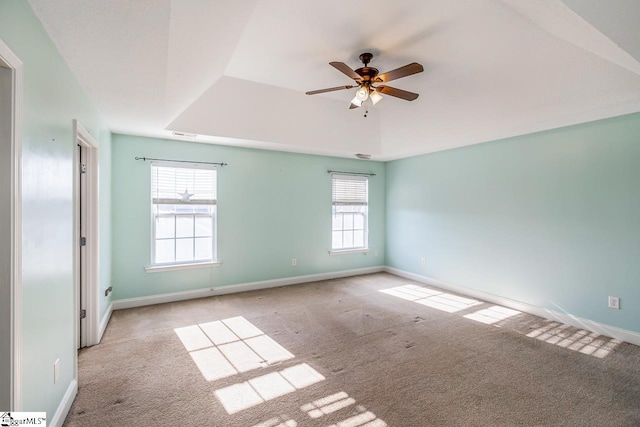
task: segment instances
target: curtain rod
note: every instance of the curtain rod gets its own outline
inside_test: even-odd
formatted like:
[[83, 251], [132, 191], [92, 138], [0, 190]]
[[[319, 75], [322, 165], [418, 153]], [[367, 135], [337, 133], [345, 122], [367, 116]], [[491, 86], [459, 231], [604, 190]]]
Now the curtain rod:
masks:
[[207, 164], [224, 166], [228, 165], [227, 163], [217, 162], [207, 162], [195, 161], [175, 160], [171, 160], [154, 158], [142, 157], [135, 157], [135, 160], [141, 160], [146, 161], [148, 160], [176, 162], [188, 163], [203, 164]]
[[327, 170], [328, 173], [339, 173], [355, 175], [372, 176], [376, 176], [376, 174], [374, 173], [356, 172], [337, 171], [335, 171], [337, 170]]

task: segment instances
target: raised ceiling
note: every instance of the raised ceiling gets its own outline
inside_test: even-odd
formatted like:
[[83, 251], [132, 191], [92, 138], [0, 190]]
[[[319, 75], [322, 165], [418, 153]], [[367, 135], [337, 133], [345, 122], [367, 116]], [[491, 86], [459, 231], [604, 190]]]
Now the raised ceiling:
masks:
[[[168, 137], [175, 131], [198, 134], [198, 141], [290, 151], [343, 156], [369, 152], [375, 160], [389, 160], [640, 111], [640, 3], [636, 0], [427, 0], [367, 1], [364, 8], [361, 2], [290, 0], [55, 0], [29, 0], [37, 16], [89, 96], [103, 113], [113, 133]], [[426, 72], [392, 82], [392, 86], [420, 93], [419, 99], [411, 103], [387, 96], [363, 117], [364, 109], [348, 110], [352, 90], [306, 97], [304, 91], [348, 84], [350, 80], [327, 64], [339, 60], [357, 69], [358, 55], [366, 50], [375, 54], [371, 64], [382, 72], [416, 61], [423, 65]]]

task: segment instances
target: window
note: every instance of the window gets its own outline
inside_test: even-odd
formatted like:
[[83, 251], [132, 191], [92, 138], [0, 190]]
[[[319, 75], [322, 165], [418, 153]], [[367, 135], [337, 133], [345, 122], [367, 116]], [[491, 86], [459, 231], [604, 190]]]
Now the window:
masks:
[[367, 222], [368, 210], [368, 177], [363, 176], [332, 174], [332, 251], [364, 250], [368, 248], [368, 226]]
[[154, 162], [151, 167], [152, 173], [152, 265], [188, 264], [192, 263], [213, 262], [216, 256], [216, 168], [210, 165], [185, 165], [166, 162]]

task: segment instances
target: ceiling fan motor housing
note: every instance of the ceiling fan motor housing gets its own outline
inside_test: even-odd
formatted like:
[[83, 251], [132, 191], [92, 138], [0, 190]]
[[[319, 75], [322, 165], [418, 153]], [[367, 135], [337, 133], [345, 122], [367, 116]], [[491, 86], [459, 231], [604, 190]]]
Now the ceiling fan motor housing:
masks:
[[368, 64], [371, 60], [373, 56], [371, 53], [362, 53], [359, 58], [365, 66], [355, 70], [356, 73], [362, 77], [362, 83], [366, 84], [367, 86], [374, 81], [375, 77], [379, 74], [379, 70], [373, 67], [368, 67]]
[[371, 67], [361, 67], [363, 68], [356, 69], [355, 72], [361, 76], [362, 76], [363, 83], [364, 82], [373, 82], [373, 81], [378, 74], [379, 73], [378, 69]]

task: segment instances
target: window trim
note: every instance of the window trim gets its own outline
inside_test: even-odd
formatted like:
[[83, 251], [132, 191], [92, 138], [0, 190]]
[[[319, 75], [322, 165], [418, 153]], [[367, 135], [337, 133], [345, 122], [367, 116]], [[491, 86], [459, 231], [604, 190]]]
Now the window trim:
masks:
[[370, 248], [366, 247], [368, 248], [348, 249], [344, 249], [332, 250], [328, 251], [329, 255], [335, 256], [334, 255], [356, 254], [360, 253], [364, 255], [368, 254], [370, 250]]
[[[364, 246], [360, 247], [353, 247], [341, 249], [335, 248], [334, 249], [333, 244], [333, 218], [331, 222], [331, 249], [328, 251], [329, 255], [337, 255], [361, 253], [365, 255], [370, 251], [369, 241], [369, 176], [365, 176], [358, 174], [351, 174], [343, 172], [333, 172], [330, 174], [331, 178], [331, 202], [332, 216], [334, 215], [333, 211], [336, 205], [334, 202], [334, 179], [341, 177], [344, 179], [349, 179], [355, 181], [362, 181], [366, 182], [366, 203], [360, 205], [366, 207], [366, 212], [364, 216]], [[357, 206], [358, 203], [349, 203], [346, 205]]]
[[[220, 267], [221, 263], [218, 258], [217, 241], [218, 236], [217, 233], [217, 195], [218, 169], [216, 165], [199, 163], [194, 163], [176, 162], [165, 160], [157, 160], [150, 163], [149, 173], [150, 179], [150, 220], [151, 224], [150, 235], [150, 264], [144, 269], [148, 273], [177, 270]], [[154, 207], [155, 207], [153, 189], [153, 166], [181, 168], [184, 169], [197, 169], [214, 170], [216, 174], [215, 180], [216, 184], [215, 192], [216, 194], [216, 199], [212, 205], [214, 210], [212, 221], [212, 259], [202, 260], [181, 261], [165, 263], [155, 263], [156, 225]]]
[[168, 264], [158, 264], [149, 266], [145, 268], [146, 273], [153, 273], [166, 271], [185, 270], [195, 269], [210, 268], [215, 268], [220, 267], [222, 263], [218, 260], [214, 261], [210, 261], [194, 263]]

